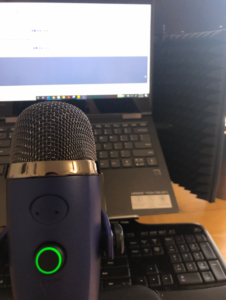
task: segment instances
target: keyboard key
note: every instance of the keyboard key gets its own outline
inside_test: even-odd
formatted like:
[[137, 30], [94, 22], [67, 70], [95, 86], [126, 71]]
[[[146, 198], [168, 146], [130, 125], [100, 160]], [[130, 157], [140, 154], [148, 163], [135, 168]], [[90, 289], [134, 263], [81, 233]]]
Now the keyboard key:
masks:
[[94, 133], [95, 136], [102, 135], [102, 130], [100, 129], [94, 129], [93, 133]]
[[122, 143], [118, 142], [120, 143], [114, 143], [114, 149], [117, 150], [121, 150], [122, 148]]
[[133, 156], [136, 157], [143, 157], [150, 156], [154, 156], [154, 151], [152, 150], [133, 150]]
[[174, 283], [173, 282], [172, 275], [168, 274], [170, 275], [162, 275], [162, 277], [161, 277], [163, 285], [173, 285]]
[[117, 129], [119, 128], [115, 129], [114, 130], [114, 134], [122, 134], [122, 129], [121, 128]]
[[0, 165], [0, 174], [1, 176], [4, 172], [4, 165]]
[[128, 268], [108, 268], [110, 269], [105, 269], [101, 270], [100, 275], [101, 279], [114, 278], [129, 278], [130, 276], [130, 272]]
[[135, 166], [137, 167], [141, 167], [145, 166], [145, 162], [143, 158], [138, 158], [134, 159]]
[[119, 152], [117, 151], [111, 151], [110, 153], [110, 157], [113, 158], [118, 158], [119, 156]]
[[147, 280], [145, 276], [141, 276], [143, 277], [137, 277], [135, 281], [136, 286], [137, 285], [140, 285], [147, 286]]
[[154, 246], [156, 247], [152, 247], [152, 251], [154, 255], [163, 255], [164, 254], [163, 250], [161, 246]]
[[6, 288], [8, 285], [9, 277], [7, 276], [0, 276], [0, 288]]
[[104, 143], [103, 146], [104, 150], [112, 150], [112, 144], [110, 143]]
[[154, 264], [148, 264], [146, 267], [146, 274], [158, 274], [159, 272], [157, 266]]
[[165, 245], [170, 245], [175, 244], [174, 239], [173, 237], [165, 237], [164, 239]]
[[141, 250], [142, 256], [151, 256], [152, 254], [150, 247], [141, 247]]
[[148, 237], [149, 236], [148, 231], [142, 231], [141, 233], [140, 231], [140, 236], [143, 237]]
[[130, 151], [126, 150], [122, 150], [124, 151], [121, 151], [121, 157], [126, 158], [127, 158], [131, 156]]
[[10, 148], [0, 148], [0, 156], [5, 156], [10, 154]]
[[103, 128], [102, 127], [102, 125], [98, 124], [94, 125], [94, 128], [99, 129]]
[[197, 268], [195, 263], [193, 262], [189, 262], [191, 263], [186, 263], [186, 265], [188, 272], [192, 272], [197, 271]]
[[124, 134], [132, 134], [132, 128], [124, 128], [123, 130]]
[[149, 231], [149, 235], [152, 236], [157, 236], [157, 231]]
[[181, 258], [182, 257], [178, 254], [170, 254], [170, 259], [172, 263], [177, 263], [182, 261]]
[[198, 245], [196, 243], [195, 243], [188, 244], [189, 247], [191, 251], [198, 251], [199, 249]]
[[109, 168], [109, 161], [107, 160], [100, 160], [99, 164], [101, 169], [104, 169]]
[[10, 147], [11, 141], [9, 140], [0, 140], [0, 148], [6, 147]]
[[135, 123], [133, 123], [132, 122], [131, 127], [137, 127], [139, 125]]
[[107, 128], [111, 128], [111, 125], [109, 124], [105, 124], [104, 127]]
[[216, 257], [209, 243], [208, 242], [204, 242], [199, 244], [201, 249], [202, 249], [203, 252], [206, 259], [210, 260], [211, 259], [215, 259]]
[[113, 135], [109, 136], [110, 143], [111, 142], [118, 142], [118, 136], [114, 135]]
[[132, 160], [130, 159], [122, 159], [122, 166], [125, 167], [132, 167]]
[[108, 152], [106, 151], [100, 151], [99, 154], [99, 158], [104, 159], [104, 158], [108, 158]]
[[181, 254], [183, 261], [188, 262], [193, 261], [193, 257], [192, 257], [191, 253], [183, 253]]
[[99, 142], [98, 141], [98, 136], [94, 136], [95, 143]]
[[3, 164], [9, 164], [9, 160], [10, 156], [0, 156], [0, 165]]
[[128, 136], [126, 135], [120, 135], [120, 141], [123, 142], [127, 142], [128, 140]]
[[203, 278], [204, 282], [209, 283], [215, 282], [215, 280], [211, 272], [203, 272], [201, 273]]
[[125, 150], [126, 149], [133, 149], [133, 143], [131, 142], [126, 142], [128, 143], [124, 143]]
[[126, 123], [122, 124], [123, 129], [124, 128], [129, 127], [129, 124], [124, 124]]
[[126, 267], [130, 266], [128, 264], [128, 259], [125, 257], [121, 257], [117, 258], [113, 258], [115, 259], [113, 261], [109, 261], [106, 259], [102, 259], [102, 260], [101, 264], [103, 268], [118, 267]]
[[183, 263], [179, 263], [181, 264], [173, 264], [173, 266], [175, 273], [181, 273], [186, 272], [185, 267]]
[[118, 159], [112, 159], [111, 162], [111, 167], [114, 168], [119, 168], [120, 166], [120, 160]]
[[135, 131], [132, 131], [136, 134], [137, 133], [148, 133], [148, 128], [134, 128], [133, 130]]
[[198, 227], [195, 227], [193, 230], [194, 233], [198, 233], [202, 232], [202, 229]]
[[131, 281], [131, 279], [116, 279], [111, 280], [103, 281], [103, 284], [104, 288], [112, 287], [112, 286], [116, 287], [127, 286], [132, 284]]
[[185, 235], [185, 238], [188, 244], [189, 243], [195, 242], [195, 239], [193, 235]]
[[148, 276], [147, 279], [149, 287], [152, 287], [161, 286], [160, 277], [159, 275], [151, 275], [153, 276]]
[[204, 271], [209, 270], [209, 268], [207, 264], [207, 262], [203, 261], [198, 261], [197, 264], [200, 271]]
[[188, 246], [185, 244], [178, 244], [178, 245], [180, 252], [183, 252], [181, 253], [185, 252], [189, 252]]
[[201, 252], [194, 252], [193, 255], [195, 260], [197, 261], [204, 260], [204, 258]]
[[215, 276], [217, 280], [218, 281], [222, 281], [226, 280], [226, 277], [224, 272], [218, 260], [212, 260], [214, 261], [209, 261], [209, 265], [211, 270]]
[[150, 241], [152, 246], [161, 245], [161, 243], [159, 239], [157, 238], [151, 238]]
[[130, 141], [134, 141], [132, 142], [138, 141], [138, 135], [133, 135], [135, 134], [131, 135], [130, 136]]
[[139, 241], [136, 239], [129, 239], [131, 240], [127, 240], [127, 244], [130, 248], [131, 247], [139, 246]]
[[141, 252], [139, 247], [133, 247], [135, 248], [130, 248], [128, 251], [130, 256], [135, 257], [141, 256]]
[[168, 245], [167, 248], [168, 253], [178, 253], [178, 250], [176, 245]]
[[150, 244], [149, 239], [148, 238], [144, 239], [146, 238], [142, 238], [140, 241], [140, 245], [143, 246], [151, 245]]
[[166, 230], [159, 230], [158, 233], [160, 235], [166, 235]]
[[148, 166], [156, 166], [157, 165], [157, 161], [155, 157], [151, 158], [146, 158]]
[[178, 280], [181, 285], [185, 285], [200, 284], [203, 282], [201, 277], [199, 273], [184, 273], [186, 274], [181, 274], [177, 275]]
[[205, 242], [206, 241], [206, 237], [202, 234], [196, 234], [195, 237], [198, 242]]
[[106, 136], [99, 136], [99, 142], [104, 143], [108, 142], [108, 137]]
[[175, 235], [175, 230], [173, 229], [169, 230], [168, 230], [167, 234], [170, 235]]
[[104, 129], [104, 134], [107, 135], [111, 135], [112, 133], [112, 129]]
[[151, 138], [150, 138], [149, 134], [140, 134], [139, 136], [141, 141], [144, 142], [151, 142]]
[[181, 243], [185, 243], [184, 237], [181, 235], [179, 236], [175, 236], [175, 239], [176, 243], [179, 243], [177, 244]]
[[134, 238], [135, 236], [134, 232], [129, 232], [124, 234], [126, 238]]
[[116, 128], [120, 128], [120, 124], [113, 124], [113, 127]]
[[13, 133], [11, 131], [8, 135], [8, 138], [11, 139], [12, 139], [12, 137]]
[[7, 129], [9, 128], [5, 127], [0, 127], [0, 133], [3, 132], [7, 132]]
[[102, 145], [100, 144], [96, 144], [96, 149], [97, 151], [102, 150]]
[[144, 123], [139, 123], [139, 126], [142, 127], [146, 127], [147, 125], [147, 123], [143, 122]]
[[143, 149], [152, 148], [152, 144], [149, 142], [135, 142], [135, 148], [138, 149]]

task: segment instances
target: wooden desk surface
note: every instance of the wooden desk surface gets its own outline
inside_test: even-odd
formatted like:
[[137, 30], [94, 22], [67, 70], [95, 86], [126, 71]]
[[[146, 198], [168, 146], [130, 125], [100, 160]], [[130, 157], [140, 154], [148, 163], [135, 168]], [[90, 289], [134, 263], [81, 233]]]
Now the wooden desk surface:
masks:
[[216, 199], [216, 203], [210, 203], [206, 201], [199, 199], [193, 194], [181, 187], [176, 184], [173, 184], [175, 195], [178, 203], [179, 209], [179, 213], [175, 214], [170, 214], [150, 216], [144, 216], [140, 217], [139, 222], [144, 223], [158, 224], [163, 223], [198, 223], [204, 226], [209, 232], [214, 240], [226, 262], [226, 200]]

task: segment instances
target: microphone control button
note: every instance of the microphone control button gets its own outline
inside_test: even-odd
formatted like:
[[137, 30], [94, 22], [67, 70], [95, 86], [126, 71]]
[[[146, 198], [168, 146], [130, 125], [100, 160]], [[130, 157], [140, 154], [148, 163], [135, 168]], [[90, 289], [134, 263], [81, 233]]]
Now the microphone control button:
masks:
[[35, 258], [35, 264], [38, 271], [46, 275], [50, 275], [55, 273], [60, 270], [63, 266], [65, 261], [65, 257], [64, 252], [58, 245], [51, 244], [40, 247], [36, 253]]

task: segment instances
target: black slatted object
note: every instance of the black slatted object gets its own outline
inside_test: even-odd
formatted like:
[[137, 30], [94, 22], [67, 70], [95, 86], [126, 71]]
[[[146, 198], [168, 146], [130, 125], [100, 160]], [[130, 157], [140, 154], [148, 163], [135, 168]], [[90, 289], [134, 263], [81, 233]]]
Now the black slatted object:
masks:
[[156, 40], [155, 54], [154, 79], [154, 95], [153, 112], [156, 123], [162, 123], [167, 124], [159, 129], [159, 136], [171, 178], [175, 182], [189, 190], [199, 198], [214, 202], [216, 193], [218, 175], [223, 142], [225, 109], [226, 71], [226, 30], [216, 30], [218, 31], [163, 36], [163, 37]]

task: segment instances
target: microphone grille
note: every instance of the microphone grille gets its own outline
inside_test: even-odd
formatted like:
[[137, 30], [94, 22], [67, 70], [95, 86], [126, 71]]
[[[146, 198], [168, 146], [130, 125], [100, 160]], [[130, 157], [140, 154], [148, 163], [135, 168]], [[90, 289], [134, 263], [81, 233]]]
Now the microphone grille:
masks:
[[41, 161], [66, 160], [91, 160], [96, 161], [96, 150], [94, 138], [91, 125], [88, 118], [81, 110], [74, 106], [63, 102], [51, 101], [46, 102], [42, 102], [33, 105], [24, 110], [19, 116], [17, 120], [12, 138], [12, 143], [10, 159], [10, 163]]

